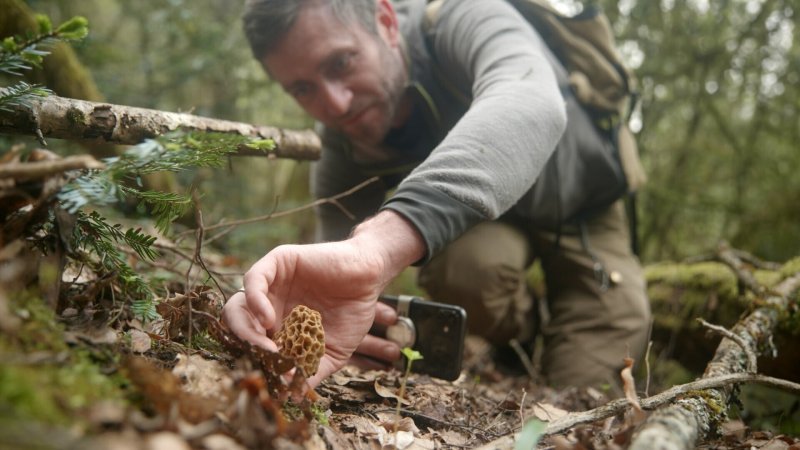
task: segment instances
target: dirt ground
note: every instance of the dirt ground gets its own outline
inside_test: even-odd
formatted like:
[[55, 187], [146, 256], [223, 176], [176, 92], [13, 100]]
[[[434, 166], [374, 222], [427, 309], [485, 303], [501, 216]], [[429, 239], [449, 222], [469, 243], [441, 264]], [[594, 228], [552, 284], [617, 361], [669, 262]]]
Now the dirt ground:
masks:
[[[495, 441], [518, 432], [532, 418], [548, 422], [572, 412], [590, 410], [624, 395], [617, 387], [603, 391], [592, 389], [550, 390], [519, 368], [501, 367], [493, 361], [489, 345], [477, 337], [468, 336], [462, 375], [452, 382], [413, 373], [406, 377], [402, 371], [367, 371], [348, 366], [309, 392], [300, 375], [291, 378], [276, 376], [291, 366], [291, 361], [235, 342], [233, 337], [225, 337], [212, 317], [196, 299], [194, 317], [162, 311], [163, 320], [144, 325], [135, 320], [120, 321], [109, 327], [107, 312], [67, 309], [61, 315], [68, 352], [113, 353], [117, 356], [105, 362], [103, 372], [111, 376], [122, 375], [125, 401], [97, 401], [76, 409], [75, 423], [56, 427], [33, 423], [0, 421], [0, 448], [78, 448], [120, 450], [309, 448], [314, 449], [414, 449], [511, 448], [508, 443], [495, 445]], [[560, 449], [623, 449], [629, 442], [637, 422], [626, 409], [603, 420], [574, 427], [566, 433], [544, 438], [537, 448]], [[750, 429], [734, 419], [722, 425], [721, 434], [705, 441], [699, 448], [716, 449], [800, 449], [799, 439]], [[190, 320], [195, 343], [192, 349], [185, 347]], [[175, 299], [165, 305], [180, 305]], [[39, 358], [56, 357], [44, 353]]]

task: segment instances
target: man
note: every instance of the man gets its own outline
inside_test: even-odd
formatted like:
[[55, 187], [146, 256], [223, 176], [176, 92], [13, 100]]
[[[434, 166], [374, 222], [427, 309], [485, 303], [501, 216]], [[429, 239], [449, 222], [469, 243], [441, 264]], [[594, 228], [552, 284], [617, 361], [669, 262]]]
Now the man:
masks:
[[244, 18], [245, 30], [254, 54], [268, 73], [321, 125], [324, 151], [313, 172], [312, 188], [316, 197], [331, 197], [377, 174], [382, 178], [341, 202], [341, 208], [328, 205], [318, 209], [320, 244], [278, 246], [251, 267], [244, 277], [245, 293], [236, 293], [225, 306], [223, 317], [234, 333], [260, 346], [276, 349], [269, 337], [295, 304], [304, 304], [321, 312], [326, 335], [326, 355], [309, 383], [313, 386], [345, 364], [354, 352], [388, 362], [399, 358], [398, 346], [367, 334], [373, 322], [392, 323], [397, 317], [375, 301], [387, 284], [408, 265], [421, 264], [420, 281], [434, 299], [461, 304], [468, 312], [468, 328], [501, 346], [512, 339], [532, 340], [532, 308], [524, 273], [536, 257], [545, 269], [551, 319], [542, 330], [546, 347], [543, 359], [545, 373], [552, 384], [591, 385], [615, 380], [624, 355], [638, 356], [645, 345], [649, 314], [641, 269], [630, 249], [625, 217], [619, 201], [585, 221], [555, 226], [534, 207], [535, 187], [556, 147], [594, 145], [604, 140], [567, 92], [564, 70], [529, 24], [503, 0], [445, 1], [434, 22], [424, 27], [426, 1], [352, 0], [249, 0]]

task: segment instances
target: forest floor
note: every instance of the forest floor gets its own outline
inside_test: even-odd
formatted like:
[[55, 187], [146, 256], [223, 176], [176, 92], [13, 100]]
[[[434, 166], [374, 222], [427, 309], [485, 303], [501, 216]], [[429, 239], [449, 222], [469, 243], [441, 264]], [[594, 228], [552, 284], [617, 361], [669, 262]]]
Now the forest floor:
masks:
[[[532, 417], [545, 422], [560, 419], [570, 412], [590, 410], [624, 395], [619, 388], [551, 390], [519, 368], [506, 368], [494, 363], [488, 344], [476, 337], [467, 338], [463, 373], [454, 383], [413, 373], [406, 377], [402, 371], [366, 371], [347, 366], [309, 393], [300, 376], [290, 380], [268, 371], [286, 369], [286, 361], [259, 351], [242, 352], [223, 335], [213, 317], [219, 306], [219, 296], [208, 290], [171, 297], [160, 305], [162, 319], [144, 324], [130, 317], [117, 305], [73, 297], [70, 305], [58, 315], [39, 299], [0, 296], [0, 306], [6, 319], [0, 323], [0, 449], [97, 449], [120, 450], [307, 448], [318, 449], [357, 448], [361, 449], [510, 448], [490, 445], [496, 440], [515, 433]], [[626, 406], [602, 420], [575, 426], [566, 432], [543, 439], [538, 448], [561, 449], [622, 449], [628, 444], [637, 422]], [[732, 419], [720, 425], [721, 434], [697, 447], [712, 449], [800, 450], [800, 438], [749, 429], [742, 421]], [[191, 303], [193, 311], [181, 307]]]

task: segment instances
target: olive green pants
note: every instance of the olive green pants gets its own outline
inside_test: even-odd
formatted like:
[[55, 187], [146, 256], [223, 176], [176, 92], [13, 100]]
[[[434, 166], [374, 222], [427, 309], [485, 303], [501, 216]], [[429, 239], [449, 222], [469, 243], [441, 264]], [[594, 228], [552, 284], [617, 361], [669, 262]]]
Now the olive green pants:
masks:
[[[483, 336], [494, 344], [502, 345], [515, 338], [522, 342], [531, 341], [539, 331], [545, 340], [541, 366], [549, 384], [584, 386], [608, 383], [617, 384], [624, 357], [629, 356], [639, 360], [646, 346], [650, 319], [650, 311], [642, 270], [637, 257], [631, 252], [628, 225], [623, 202], [617, 202], [601, 215], [586, 222], [583, 232], [579, 227], [563, 229], [557, 245], [555, 233], [538, 230], [526, 230], [501, 220], [479, 224], [452, 243], [420, 270], [419, 283], [433, 299], [462, 306], [467, 312], [469, 332]], [[534, 318], [535, 307], [528, 289], [527, 271], [537, 257], [541, 262], [547, 287], [546, 302], [548, 316], [537, 331]]]

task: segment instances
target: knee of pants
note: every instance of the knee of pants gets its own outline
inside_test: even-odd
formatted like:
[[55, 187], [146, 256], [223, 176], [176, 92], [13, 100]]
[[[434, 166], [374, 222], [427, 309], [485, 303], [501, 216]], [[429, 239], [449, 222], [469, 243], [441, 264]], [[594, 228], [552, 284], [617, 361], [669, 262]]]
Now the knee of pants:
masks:
[[616, 384], [620, 383], [619, 372], [624, 365], [623, 360], [627, 355], [639, 362], [646, 348], [651, 316], [647, 297], [642, 286], [627, 286], [614, 293], [613, 288], [606, 295], [591, 300], [580, 297], [569, 300], [554, 323], [549, 324], [545, 331], [545, 352], [542, 359], [546, 374], [553, 384], [585, 386], [611, 382]]
[[526, 274], [524, 269], [504, 264], [488, 264], [481, 260], [466, 261], [461, 259], [457, 262], [438, 261], [434, 264], [430, 264], [420, 271], [419, 285], [426, 290], [433, 300], [459, 305], [467, 311], [467, 323], [469, 332], [486, 338], [493, 343], [504, 344], [513, 338], [520, 338], [524, 333], [532, 303], [528, 294]]

